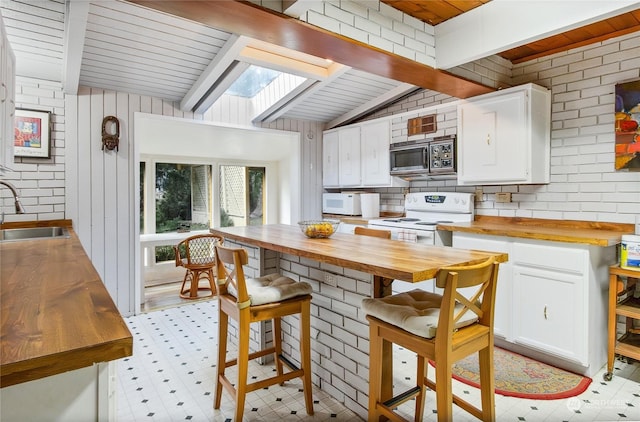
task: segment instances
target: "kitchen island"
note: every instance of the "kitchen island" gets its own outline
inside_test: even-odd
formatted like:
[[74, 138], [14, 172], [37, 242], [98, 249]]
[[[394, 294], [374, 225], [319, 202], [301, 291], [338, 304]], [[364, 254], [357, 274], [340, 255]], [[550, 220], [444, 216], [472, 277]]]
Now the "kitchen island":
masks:
[[105, 420], [115, 417], [114, 388], [115, 368], [112, 361], [132, 354], [133, 338], [101, 279], [84, 250], [68, 219], [47, 222], [5, 223], [2, 228], [63, 226], [69, 231], [69, 236], [56, 238], [0, 242], [0, 309], [1, 315], [0, 337], [0, 381], [2, 400], [0, 414], [8, 420]]
[[[439, 247], [335, 232], [329, 239], [311, 239], [306, 237], [296, 225], [274, 225], [234, 227], [211, 229], [212, 233], [223, 236], [227, 245], [238, 245], [247, 249], [250, 259], [245, 271], [247, 276], [254, 277], [278, 271], [296, 280], [310, 283], [314, 289], [312, 304], [312, 362], [314, 383], [366, 420], [367, 415], [369, 360], [368, 326], [360, 308], [361, 300], [367, 297], [380, 297], [389, 294], [393, 279], [415, 282], [432, 279], [442, 267], [479, 263], [493, 255], [499, 262], [506, 262], [508, 254]], [[291, 359], [299, 363], [295, 334], [298, 324], [283, 321], [285, 350]], [[387, 347], [382, 364], [386, 371], [387, 394], [391, 386], [391, 348]], [[252, 338], [265, 339], [270, 326], [260, 327]]]

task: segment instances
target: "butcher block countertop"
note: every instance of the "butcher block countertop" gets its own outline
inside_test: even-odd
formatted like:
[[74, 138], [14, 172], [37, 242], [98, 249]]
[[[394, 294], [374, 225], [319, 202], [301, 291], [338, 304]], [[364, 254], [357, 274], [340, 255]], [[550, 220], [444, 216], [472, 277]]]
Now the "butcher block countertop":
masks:
[[621, 235], [634, 233], [634, 224], [580, 221], [576, 220], [551, 220], [545, 219], [500, 217], [475, 215], [475, 221], [468, 223], [453, 223], [439, 224], [436, 229], [456, 232], [460, 232], [541, 240], [585, 244], [605, 247], [619, 244], [621, 240]]
[[0, 387], [5, 387], [113, 360], [132, 355], [133, 339], [129, 330], [72, 228], [69, 220], [23, 223], [5, 223], [1, 228], [68, 226], [70, 238], [42, 239], [0, 243], [0, 310], [1, 314], [0, 337]]
[[287, 254], [309, 258], [321, 262], [356, 270], [386, 278], [415, 282], [433, 278], [443, 266], [468, 265], [481, 262], [493, 255], [499, 263], [507, 261], [508, 255], [504, 253], [464, 250], [447, 247], [442, 247], [342, 233], [335, 233], [328, 239], [312, 239], [305, 236], [297, 225], [273, 224], [260, 226], [228, 227], [209, 230], [213, 233], [235, 241]]

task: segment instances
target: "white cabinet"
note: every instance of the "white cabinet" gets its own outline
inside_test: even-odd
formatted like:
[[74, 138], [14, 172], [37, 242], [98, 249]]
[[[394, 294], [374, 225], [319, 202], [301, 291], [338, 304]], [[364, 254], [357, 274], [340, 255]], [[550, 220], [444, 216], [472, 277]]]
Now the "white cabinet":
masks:
[[549, 89], [532, 84], [527, 84], [475, 97], [458, 105], [458, 160], [457, 164], [458, 184], [463, 185], [487, 184], [491, 185], [510, 184], [528, 184], [549, 183], [550, 173], [550, 112], [551, 102]]
[[361, 123], [323, 132], [323, 186], [327, 188], [348, 187], [395, 187], [408, 186], [409, 182], [390, 176], [389, 150], [391, 135], [390, 120], [380, 120]]
[[347, 127], [338, 131], [339, 145], [339, 185], [344, 186], [357, 186], [361, 184], [361, 148], [360, 127]]
[[325, 132], [323, 138], [323, 186], [339, 186], [339, 156], [338, 131], [332, 131], [330, 132]]
[[[512, 328], [512, 288], [511, 261], [504, 262], [506, 263], [501, 263], [499, 268], [494, 321], [494, 335], [507, 339], [511, 338]], [[484, 236], [477, 237], [473, 235], [454, 233], [452, 240], [452, 246], [456, 248], [467, 249], [481, 250], [511, 254], [511, 243], [506, 240], [506, 238], [496, 236], [488, 238]]]
[[323, 137], [323, 186], [328, 187], [351, 186], [359, 186], [361, 179], [360, 146], [360, 127], [347, 127], [330, 131], [324, 132]]
[[391, 183], [389, 150], [391, 137], [390, 128], [390, 122], [387, 120], [376, 122], [363, 124], [361, 127], [361, 146], [362, 168], [362, 181], [364, 186], [374, 186], [387, 185]]
[[0, 102], [0, 170], [9, 169], [13, 166], [13, 153], [14, 125], [13, 120], [15, 109], [15, 57], [7, 38], [1, 14], [0, 16]]
[[117, 369], [115, 361], [97, 363], [92, 366], [62, 373], [23, 383], [2, 388], [2, 399], [0, 403], [0, 412], [3, 420], [10, 421], [115, 421], [117, 412], [116, 395], [116, 379]]
[[513, 249], [513, 296], [514, 308], [519, 310], [514, 315], [514, 342], [586, 365], [588, 364], [587, 348], [588, 330], [588, 313], [586, 308], [588, 301], [589, 256], [587, 250], [531, 244], [523, 244], [515, 242]]
[[505, 252], [509, 254], [509, 261], [500, 265], [498, 282], [494, 325], [497, 344], [565, 368], [591, 376], [606, 364], [607, 333], [608, 267], [616, 261], [616, 246], [604, 247], [589, 245], [457, 232], [453, 232], [453, 246], [458, 248]]

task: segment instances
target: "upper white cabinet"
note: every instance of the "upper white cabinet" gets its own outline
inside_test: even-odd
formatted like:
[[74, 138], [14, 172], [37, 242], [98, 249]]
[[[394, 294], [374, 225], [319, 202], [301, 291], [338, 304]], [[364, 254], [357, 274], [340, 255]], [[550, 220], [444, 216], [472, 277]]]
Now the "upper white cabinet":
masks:
[[361, 184], [361, 146], [360, 127], [347, 127], [338, 131], [339, 155], [339, 185], [344, 186], [357, 186]]
[[0, 14], [0, 108], [0, 171], [4, 169], [9, 169], [13, 167], [13, 153], [14, 125], [13, 121], [15, 109], [15, 57], [7, 38], [2, 17]]
[[332, 131], [323, 133], [323, 186], [339, 186], [339, 154], [338, 131]]
[[389, 148], [391, 136], [391, 128], [389, 120], [380, 120], [361, 123], [327, 131], [323, 133], [323, 184], [324, 188], [341, 187], [374, 187], [407, 186], [409, 183], [390, 175], [389, 160]]
[[391, 133], [390, 132], [390, 124], [388, 120], [366, 123], [361, 126], [361, 135], [362, 179], [363, 185], [370, 186], [376, 186], [387, 185], [391, 183], [389, 150]]
[[457, 168], [459, 185], [473, 185], [530, 184], [549, 183], [550, 173], [550, 121], [551, 99], [549, 90], [533, 84], [527, 84], [475, 97], [458, 105], [458, 157]]

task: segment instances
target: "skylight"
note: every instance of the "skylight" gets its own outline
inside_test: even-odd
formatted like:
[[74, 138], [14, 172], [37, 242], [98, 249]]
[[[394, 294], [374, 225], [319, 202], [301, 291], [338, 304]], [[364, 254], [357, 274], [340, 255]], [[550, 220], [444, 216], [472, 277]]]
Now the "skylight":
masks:
[[227, 94], [249, 98], [253, 98], [255, 96], [281, 74], [281, 72], [255, 65], [251, 65], [242, 73], [228, 89], [226, 92]]

